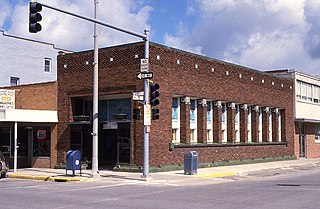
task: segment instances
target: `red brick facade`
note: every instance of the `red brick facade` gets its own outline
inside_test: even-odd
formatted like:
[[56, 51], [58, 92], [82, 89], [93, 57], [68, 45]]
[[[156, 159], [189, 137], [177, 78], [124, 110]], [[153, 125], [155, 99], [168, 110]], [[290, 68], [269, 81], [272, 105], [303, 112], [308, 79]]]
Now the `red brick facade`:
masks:
[[[193, 150], [199, 153], [199, 162], [207, 162], [272, 157], [290, 156], [294, 155], [293, 81], [286, 79], [278, 78], [266, 73], [236, 65], [189, 53], [163, 46], [150, 43], [150, 52], [149, 67], [154, 76], [153, 80], [160, 84], [160, 120], [152, 121], [150, 137], [150, 166], [158, 166], [176, 164], [182, 164], [184, 153]], [[58, 162], [64, 162], [65, 151], [70, 148], [70, 127], [68, 123], [73, 121], [73, 114], [71, 98], [76, 97], [92, 97], [93, 75], [93, 68], [91, 64], [93, 60], [93, 51], [83, 52], [58, 56], [58, 101], [59, 121], [57, 133], [58, 141], [57, 145], [58, 155]], [[144, 53], [144, 47], [142, 43], [99, 49], [99, 97], [122, 94], [131, 96], [133, 92], [143, 91], [143, 82], [135, 78], [140, 69], [140, 61]], [[262, 143], [258, 141], [258, 112], [252, 111], [251, 129], [252, 133], [252, 143], [248, 143], [246, 125], [240, 127], [240, 143], [235, 143], [236, 137], [234, 126], [235, 109], [228, 107], [228, 131], [227, 143], [222, 143], [221, 118], [221, 108], [218, 101], [242, 105], [247, 104], [249, 109], [254, 106], [276, 108], [282, 111], [282, 141], [270, 143], [265, 126]], [[197, 126], [198, 144], [190, 144], [190, 104], [181, 101], [180, 112], [180, 144], [172, 146], [172, 97], [178, 95], [181, 100], [186, 97], [195, 98], [200, 100], [205, 99], [213, 102], [213, 114], [215, 119], [213, 123], [213, 144], [207, 144], [206, 133], [206, 106], [198, 105]], [[142, 122], [138, 120], [131, 120], [131, 163], [140, 167], [143, 163], [143, 135]], [[132, 107], [138, 107], [137, 101], [132, 101]], [[248, 114], [246, 110], [240, 109], [240, 114]], [[247, 123], [248, 119], [240, 119], [240, 123]], [[277, 138], [276, 134], [272, 137]]]

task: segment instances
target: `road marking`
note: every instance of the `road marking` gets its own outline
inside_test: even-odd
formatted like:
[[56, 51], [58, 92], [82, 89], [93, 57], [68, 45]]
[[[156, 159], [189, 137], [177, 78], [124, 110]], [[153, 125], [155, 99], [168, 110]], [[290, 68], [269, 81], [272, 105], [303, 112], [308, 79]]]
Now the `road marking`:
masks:
[[221, 172], [217, 173], [201, 174], [197, 174], [192, 177], [201, 178], [215, 178], [220, 177], [233, 176], [238, 174], [235, 172], [230, 171], [228, 172]]

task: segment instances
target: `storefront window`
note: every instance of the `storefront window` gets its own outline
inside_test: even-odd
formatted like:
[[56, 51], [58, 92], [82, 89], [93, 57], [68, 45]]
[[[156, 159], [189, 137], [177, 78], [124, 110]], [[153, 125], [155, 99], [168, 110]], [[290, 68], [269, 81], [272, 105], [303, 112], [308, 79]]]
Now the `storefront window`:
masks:
[[51, 138], [51, 134], [50, 127], [34, 127], [33, 132], [33, 156], [38, 157], [50, 157], [50, 150]]

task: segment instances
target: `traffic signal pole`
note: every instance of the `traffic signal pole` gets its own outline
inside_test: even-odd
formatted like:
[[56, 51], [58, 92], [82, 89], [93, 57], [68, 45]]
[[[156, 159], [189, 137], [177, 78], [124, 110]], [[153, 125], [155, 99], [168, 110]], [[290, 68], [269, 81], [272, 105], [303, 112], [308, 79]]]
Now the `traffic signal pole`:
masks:
[[[98, 107], [98, 51], [97, 30], [96, 25], [100, 25], [134, 36], [143, 39], [145, 47], [144, 50], [144, 55], [145, 59], [149, 59], [149, 45], [148, 34], [150, 30], [146, 29], [143, 34], [138, 33], [121, 28], [112, 25], [101, 21], [97, 20], [97, 10], [98, 0], [95, 0], [95, 12], [94, 19], [69, 12], [41, 3], [40, 4], [44, 7], [66, 14], [82, 19], [95, 23], [94, 36], [94, 72], [93, 111], [93, 120], [94, 118], [93, 126], [94, 126], [92, 135], [93, 137], [93, 145], [92, 168], [92, 173], [91, 177], [95, 178], [99, 177], [98, 168]], [[149, 177], [149, 135], [150, 127], [144, 124], [144, 158], [143, 173], [142, 177], [147, 178]], [[144, 102], [145, 106], [150, 104], [149, 97], [149, 79], [144, 79]], [[35, 3], [38, 1], [32, 0], [31, 3]]]
[[[144, 146], [144, 151], [143, 170], [143, 175], [142, 177], [147, 179], [149, 176], [149, 135], [150, 127], [147, 126], [144, 121], [144, 141], [143, 148]], [[149, 89], [149, 79], [144, 79], [144, 108], [148, 107], [150, 106]], [[144, 30], [146, 38], [144, 39], [145, 43], [145, 47], [144, 51], [145, 53], [144, 55], [145, 59], [149, 59], [149, 43], [148, 36], [149, 30]]]

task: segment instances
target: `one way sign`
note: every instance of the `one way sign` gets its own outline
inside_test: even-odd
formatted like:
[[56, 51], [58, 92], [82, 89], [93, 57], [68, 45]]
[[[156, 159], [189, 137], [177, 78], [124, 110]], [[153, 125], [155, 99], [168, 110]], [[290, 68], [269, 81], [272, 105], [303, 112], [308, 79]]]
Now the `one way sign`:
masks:
[[149, 79], [153, 78], [153, 72], [149, 72], [145, 73], [141, 72], [142, 73], [137, 74], [137, 78], [141, 80], [142, 79]]

